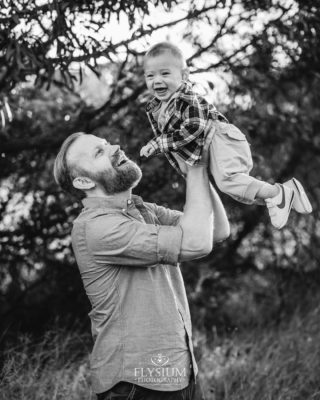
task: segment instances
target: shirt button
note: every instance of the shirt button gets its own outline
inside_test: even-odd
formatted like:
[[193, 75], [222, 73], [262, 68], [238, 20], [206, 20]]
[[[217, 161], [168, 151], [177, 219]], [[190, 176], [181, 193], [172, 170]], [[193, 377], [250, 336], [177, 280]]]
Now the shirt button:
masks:
[[132, 200], [129, 199], [127, 202], [129, 205], [132, 203]]
[[124, 208], [121, 210], [124, 212], [126, 212], [126, 209]]

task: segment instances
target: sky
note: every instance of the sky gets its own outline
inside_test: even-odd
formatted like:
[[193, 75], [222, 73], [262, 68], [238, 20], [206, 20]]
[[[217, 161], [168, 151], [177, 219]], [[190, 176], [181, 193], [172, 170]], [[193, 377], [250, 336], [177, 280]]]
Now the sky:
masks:
[[[277, 11], [271, 7], [265, 12], [260, 11], [249, 23], [239, 22], [239, 16], [244, 17], [248, 12], [243, 9], [240, 1], [225, 0], [221, 9], [216, 9], [210, 13], [210, 23], [196, 20], [192, 24], [192, 29], [198, 36], [198, 41], [205, 46], [209, 44], [223, 22], [231, 6], [232, 10], [231, 18], [227, 25], [234, 29], [234, 33], [222, 36], [217, 43], [227, 54], [236, 50], [247, 41], [249, 35], [263, 30], [266, 22], [277, 16]], [[134, 31], [143, 23], [144, 27], [161, 25], [184, 17], [188, 13], [191, 1], [183, 0], [178, 5], [174, 5], [168, 12], [162, 5], [156, 7], [149, 2], [149, 15], [143, 16], [137, 11], [136, 16], [136, 25], [130, 30], [127, 16], [123, 11], [118, 21], [115, 16], [104, 24], [103, 28], [96, 32], [87, 28], [89, 17], [83, 14], [72, 23], [72, 27], [77, 36], [91, 36], [100, 42], [110, 40], [114, 45], [131, 37]], [[187, 39], [183, 39], [183, 35], [191, 28], [187, 21], [183, 21], [173, 26], [155, 31], [149, 36], [138, 40], [130, 44], [131, 48], [140, 52], [144, 51], [157, 42], [165, 40], [170, 40], [181, 48], [186, 58], [190, 57], [195, 50]], [[228, 103], [228, 86], [232, 76], [218, 69], [209, 73], [197, 74], [192, 74], [192, 80], [196, 82], [205, 87], [208, 100], [217, 103]], [[216, 55], [206, 53], [206, 57], [198, 57], [194, 61], [196, 68], [202, 68], [220, 59]], [[216, 0], [198, 0], [196, 4], [199, 11], [204, 7], [209, 7], [216, 4]], [[41, 38], [45, 37], [39, 24], [34, 24], [33, 34]], [[22, 33], [27, 30], [21, 19], [19, 24], [14, 28]], [[37, 6], [53, 2], [53, 0], [34, 0]], [[295, 4], [295, 0], [279, 0], [284, 6]], [[42, 22], [44, 26], [50, 24], [52, 16], [48, 15]], [[126, 48], [120, 49], [118, 59], [124, 58], [126, 54]], [[48, 54], [49, 57], [56, 57], [56, 50], [54, 46]], [[214, 90], [208, 90], [207, 80], [214, 84]], [[284, 58], [280, 51], [278, 55], [278, 61], [285, 62]], [[109, 84], [110, 80], [106, 76], [104, 84]], [[240, 99], [239, 106], [247, 103]], [[107, 62], [102, 57], [100, 62]]]
[[[208, 45], [218, 30], [229, 11], [229, 7], [232, 3], [232, 17], [228, 25], [234, 29], [234, 34], [224, 35], [219, 39], [218, 45], [227, 53], [231, 53], [247, 42], [248, 35], [262, 31], [268, 20], [275, 18], [278, 14], [272, 7], [266, 12], [259, 12], [249, 23], [239, 22], [239, 17], [243, 17], [247, 13], [238, 2], [226, 0], [225, 5], [221, 10], [215, 10], [209, 14], [211, 19], [210, 24], [198, 20], [193, 22], [192, 30], [199, 33], [198, 38], [202, 45]], [[230, 100], [228, 96], [228, 87], [232, 78], [230, 74], [220, 70], [213, 70], [208, 73], [192, 74], [191, 79], [199, 84], [198, 89], [208, 100], [217, 104], [228, 104]], [[147, 50], [150, 46], [160, 41], [167, 40], [171, 41], [180, 47], [186, 58], [190, 57], [195, 50], [187, 39], [183, 39], [183, 34], [191, 28], [187, 21], [183, 21], [173, 26], [155, 31], [149, 36], [132, 43], [131, 48], [140, 52]], [[137, 14], [138, 25], [142, 21], [145, 27], [149, 24], [154, 26], [163, 24], [183, 18], [187, 13], [190, 2], [186, 1], [178, 6], [174, 6], [172, 10], [168, 11], [161, 6], [150, 5], [150, 14], [143, 18]], [[110, 40], [115, 44], [131, 37], [132, 33], [130, 29], [126, 15], [122, 13], [119, 21], [115, 18], [111, 18], [111, 21], [105, 24], [105, 28], [93, 35], [98, 40], [105, 39]], [[219, 60], [217, 56], [207, 53], [206, 57], [194, 59], [196, 68], [202, 68]], [[75, 30], [81, 34], [88, 34], [82, 20], [75, 23]], [[215, 4], [215, 0], [198, 0], [197, 9]], [[242, 107], [250, 106], [250, 98], [234, 99]], [[282, 64], [286, 62], [285, 58], [280, 51], [276, 61]], [[295, 0], [283, 0], [283, 5], [293, 4]], [[214, 89], [209, 91], [207, 80], [214, 84]], [[98, 98], [97, 92], [92, 89], [92, 93]], [[123, 47], [123, 58], [127, 52]], [[105, 77], [107, 84], [109, 79]]]
[[[173, 26], [155, 31], [148, 37], [140, 39], [132, 44], [131, 48], [140, 52], [146, 51], [149, 47], [158, 42], [168, 40], [178, 45], [183, 52], [186, 58], [191, 56], [195, 50], [188, 41], [182, 38], [183, 34], [188, 28], [188, 21], [183, 21]], [[204, 94], [203, 87], [208, 90], [207, 80], [209, 80], [214, 84], [215, 88], [214, 92], [207, 92], [206, 95], [209, 101], [220, 101], [220, 97], [225, 97], [227, 92], [229, 76], [220, 72], [211, 71], [213, 72], [192, 75], [192, 81], [199, 83], [198, 90]], [[94, 35], [97, 40], [105, 39], [110, 40], [114, 43], [118, 43], [131, 37], [132, 33], [130, 29], [126, 15], [122, 14], [119, 21], [114, 17], [106, 24], [104, 29]], [[144, 17], [143, 22], [144, 26], [150, 24], [154, 26], [163, 24], [183, 18], [188, 13], [188, 1], [185, 6], [174, 7], [173, 11], [167, 11], [161, 6], [155, 7], [150, 4], [150, 15]], [[195, 22], [192, 28], [201, 31], [201, 41], [204, 45], [208, 44], [210, 39], [216, 30], [214, 26], [209, 26], [203, 23]], [[91, 72], [87, 71], [91, 78], [91, 88], [85, 89], [91, 91], [92, 97], [95, 97], [96, 105], [99, 106], [98, 92], [99, 88], [99, 82], [94, 83], [94, 78]], [[206, 60], [196, 59], [197, 67], [204, 67], [209, 62], [215, 61], [213, 54]], [[89, 33], [84, 26], [83, 21], [79, 21], [75, 26], [76, 31], [85, 35]], [[241, 42], [240, 37], [237, 41], [229, 41], [223, 45], [230, 48], [239, 46]], [[196, 6], [199, 10], [206, 2], [208, 7], [212, 2], [198, 1]], [[227, 14], [227, 9], [223, 9], [217, 17], [223, 18]], [[138, 23], [143, 21], [138, 14], [137, 19]], [[123, 60], [127, 51], [123, 47]], [[107, 76], [104, 77], [105, 83], [110, 81]], [[100, 63], [108, 61], [101, 58]], [[101, 98], [101, 104], [103, 104], [103, 99]], [[85, 92], [84, 97], [89, 93]]]

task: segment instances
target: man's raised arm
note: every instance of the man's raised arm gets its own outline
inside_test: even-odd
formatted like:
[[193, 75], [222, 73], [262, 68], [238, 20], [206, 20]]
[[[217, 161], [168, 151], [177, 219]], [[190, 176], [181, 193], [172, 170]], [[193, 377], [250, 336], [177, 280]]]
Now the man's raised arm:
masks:
[[179, 162], [180, 167], [186, 174], [186, 202], [183, 214], [180, 219], [180, 225], [183, 231], [182, 245], [181, 246], [180, 261], [186, 261], [202, 257], [208, 254], [212, 251], [213, 243], [219, 241], [226, 239], [230, 233], [229, 223], [226, 215], [225, 210], [217, 193], [209, 182], [207, 170], [208, 160], [209, 156], [208, 151], [214, 132], [214, 125], [209, 123], [207, 129], [208, 133], [206, 137], [201, 163], [195, 166], [189, 166], [182, 162]]
[[183, 232], [180, 257], [180, 261], [186, 261], [205, 256], [211, 252], [213, 243], [213, 224], [214, 218], [209, 189], [209, 181], [205, 166], [199, 166], [197, 167], [189, 167], [186, 179], [186, 201], [183, 214], [180, 219], [179, 223]]
[[211, 202], [213, 209], [214, 218], [213, 229], [213, 243], [217, 243], [226, 239], [230, 236], [230, 227], [228, 219], [226, 213], [225, 209], [218, 194], [210, 182], [209, 189], [211, 198]]

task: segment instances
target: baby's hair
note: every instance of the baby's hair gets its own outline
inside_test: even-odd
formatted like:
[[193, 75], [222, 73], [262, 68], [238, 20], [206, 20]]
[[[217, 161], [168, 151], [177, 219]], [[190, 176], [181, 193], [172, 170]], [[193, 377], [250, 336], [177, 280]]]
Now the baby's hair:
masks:
[[145, 62], [147, 58], [151, 57], [155, 57], [162, 54], [166, 52], [169, 52], [176, 58], [181, 62], [181, 66], [182, 68], [186, 68], [186, 62], [182, 52], [177, 46], [169, 42], [159, 42], [151, 47], [146, 53], [144, 58]]

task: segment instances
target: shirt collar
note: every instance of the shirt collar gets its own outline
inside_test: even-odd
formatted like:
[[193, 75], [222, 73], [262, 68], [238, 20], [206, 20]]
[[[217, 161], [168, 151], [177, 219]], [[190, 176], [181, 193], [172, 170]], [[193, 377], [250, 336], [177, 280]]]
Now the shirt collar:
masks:
[[118, 210], [127, 209], [133, 202], [135, 205], [139, 205], [143, 203], [142, 197], [135, 195], [131, 195], [133, 196], [123, 199], [119, 200], [118, 198], [112, 197], [87, 197], [82, 199], [82, 203], [85, 208], [89, 208], [92, 209], [97, 208], [120, 209]]
[[187, 81], [182, 81], [182, 83], [178, 89], [177, 92], [179, 94], [190, 94], [190, 91], [192, 91], [193, 83], [189, 81], [185, 80]]

